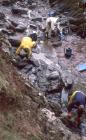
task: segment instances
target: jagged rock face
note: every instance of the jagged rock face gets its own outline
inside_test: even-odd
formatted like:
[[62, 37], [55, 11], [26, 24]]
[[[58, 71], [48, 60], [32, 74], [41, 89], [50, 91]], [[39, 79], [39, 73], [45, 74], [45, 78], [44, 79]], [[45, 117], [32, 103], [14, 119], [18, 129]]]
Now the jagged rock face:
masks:
[[68, 130], [67, 129], [62, 123], [60, 119], [55, 117], [55, 114], [49, 110], [45, 108], [41, 109], [38, 115], [39, 117], [39, 121], [42, 126], [42, 132], [43, 132], [45, 136], [44, 136], [43, 140], [74, 140], [72, 139], [76, 140], [74, 139], [78, 140], [82, 140], [81, 139], [78, 135], [74, 134]]

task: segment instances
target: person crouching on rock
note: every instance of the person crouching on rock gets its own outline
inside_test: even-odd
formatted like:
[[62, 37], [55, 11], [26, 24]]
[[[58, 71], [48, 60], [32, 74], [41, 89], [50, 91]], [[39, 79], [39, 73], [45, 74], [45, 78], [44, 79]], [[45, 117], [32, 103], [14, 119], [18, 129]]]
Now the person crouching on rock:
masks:
[[21, 41], [21, 43], [19, 47], [17, 48], [16, 53], [16, 54], [20, 54], [20, 51], [23, 49], [26, 53], [26, 57], [29, 58], [30, 58], [30, 57], [32, 53], [32, 47], [33, 49], [36, 45], [36, 42], [31, 40], [33, 39], [30, 37], [23, 37]]
[[86, 103], [86, 97], [84, 93], [80, 91], [75, 91], [74, 94], [73, 92], [71, 96], [69, 96], [68, 109], [67, 107], [68, 111], [68, 118], [71, 118], [72, 116], [72, 111], [75, 107], [77, 110], [77, 118], [76, 123], [77, 127], [79, 127], [81, 122], [81, 120], [80, 120], [82, 116], [83, 112], [84, 114]]
[[54, 36], [56, 28], [57, 28], [57, 24], [59, 20], [59, 17], [48, 17], [46, 21], [46, 35], [47, 39], [52, 36]]

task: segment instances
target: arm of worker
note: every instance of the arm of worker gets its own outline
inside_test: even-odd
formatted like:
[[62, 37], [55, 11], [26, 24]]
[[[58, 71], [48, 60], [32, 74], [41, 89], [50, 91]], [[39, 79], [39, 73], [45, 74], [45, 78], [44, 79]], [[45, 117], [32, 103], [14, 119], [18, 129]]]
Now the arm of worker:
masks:
[[19, 54], [21, 49], [22, 49], [22, 46], [21, 45], [17, 48], [16, 53], [17, 54]]

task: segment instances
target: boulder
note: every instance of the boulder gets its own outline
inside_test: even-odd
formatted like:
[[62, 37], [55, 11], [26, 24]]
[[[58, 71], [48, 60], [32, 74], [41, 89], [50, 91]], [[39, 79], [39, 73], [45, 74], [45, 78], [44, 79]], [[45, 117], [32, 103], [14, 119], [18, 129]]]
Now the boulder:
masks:
[[22, 68], [22, 73], [26, 74], [30, 72], [32, 70], [33, 66], [29, 64], [27, 64], [24, 68], [23, 70]]
[[26, 26], [24, 25], [18, 25], [15, 29], [16, 31], [21, 33], [25, 31], [26, 30]]
[[0, 12], [0, 20], [4, 20], [5, 18], [5, 17], [4, 13]]
[[30, 80], [32, 85], [34, 85], [36, 82], [36, 76], [34, 74], [30, 74], [29, 79]]
[[72, 75], [69, 71], [65, 70], [61, 72], [61, 76], [62, 82], [65, 84], [63, 85], [67, 88], [68, 86], [69, 88], [72, 87], [74, 80]]
[[21, 39], [19, 36], [10, 36], [8, 39], [12, 46], [17, 47], [20, 45]]
[[47, 90], [48, 93], [52, 93], [57, 92], [61, 90], [61, 83], [59, 79], [58, 80], [54, 80], [50, 81], [48, 85]]
[[56, 70], [56, 69], [55, 65], [48, 65], [47, 69], [50, 71], [52, 71], [52, 72]]
[[32, 18], [32, 21], [36, 22], [37, 21], [42, 22], [42, 17], [38, 17], [36, 18]]
[[26, 60], [22, 60], [20, 57], [16, 57], [18, 58], [12, 60], [12, 62], [17, 68], [22, 69], [27, 65], [27, 61]]
[[39, 67], [40, 65], [39, 61], [32, 57], [31, 57], [29, 61], [29, 63], [33, 65], [35, 67]]
[[2, 3], [3, 6], [8, 6], [13, 3], [12, 2], [11, 0], [3, 0]]
[[31, 2], [33, 3], [29, 4], [29, 8], [32, 9], [36, 8], [37, 4], [35, 2]]
[[[52, 95], [51, 100], [49, 98], [48, 101], [49, 105], [52, 110], [55, 114], [55, 115], [59, 117], [62, 112], [61, 105], [59, 103], [58, 99], [56, 97], [56, 100], [53, 100], [53, 96]], [[59, 97], [58, 96], [58, 98], [59, 98]]]
[[47, 80], [49, 84], [48, 83], [47, 92], [49, 92], [50, 93], [55, 91], [59, 91], [59, 90], [61, 86], [59, 85], [61, 85], [61, 81], [59, 72], [58, 71], [55, 71], [51, 72], [47, 72], [46, 75]]
[[33, 29], [37, 30], [37, 26], [33, 24], [30, 24], [30, 28]]
[[16, 19], [11, 18], [10, 21], [13, 26], [17, 27], [19, 25], [18, 21], [14, 20]]
[[16, 5], [15, 4], [12, 8], [12, 13], [15, 14], [27, 14], [28, 10], [29, 9], [19, 7]]
[[44, 76], [43, 74], [43, 76], [39, 76], [39, 78], [37, 75], [37, 79], [38, 87], [42, 90], [40, 91], [46, 92], [49, 85], [49, 84]]
[[52, 112], [49, 110], [45, 108], [41, 109], [38, 116], [39, 116], [39, 119], [42, 130], [44, 133], [45, 134], [43, 139], [55, 140], [59, 139], [57, 140], [67, 140], [68, 138], [71, 134], [71, 132], [69, 132], [59, 119], [56, 117], [55, 116], [54, 112]]
[[[52, 46], [54, 47], [58, 47], [62, 45], [62, 43], [63, 42], [59, 41], [54, 42], [56, 41], [52, 42]], [[59, 40], [60, 40], [60, 39], [59, 38]]]
[[54, 80], [59, 79], [60, 76], [58, 71], [54, 71], [51, 73], [46, 74], [46, 78], [50, 81], [50, 80]]
[[43, 134], [43, 139], [46, 140], [81, 140], [81, 138], [80, 134], [79, 134], [75, 133], [77, 134], [70, 132], [72, 131], [69, 131], [67, 127], [63, 124], [61, 120], [55, 116], [55, 113], [46, 108], [43, 108], [39, 110], [38, 115], [39, 124], [42, 130]]
[[30, 6], [31, 4], [32, 6], [33, 0], [27, 0], [27, 2]]
[[4, 34], [9, 35], [14, 35], [14, 32], [4, 28], [3, 27], [2, 31]]

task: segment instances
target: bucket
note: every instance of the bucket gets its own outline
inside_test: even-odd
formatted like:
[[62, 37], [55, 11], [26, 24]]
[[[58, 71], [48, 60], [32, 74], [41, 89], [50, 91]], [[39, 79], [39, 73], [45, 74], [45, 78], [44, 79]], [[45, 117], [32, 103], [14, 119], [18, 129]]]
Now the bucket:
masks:
[[71, 48], [67, 48], [66, 50], [65, 48], [65, 56], [66, 58], [70, 58], [72, 54], [72, 49]]

